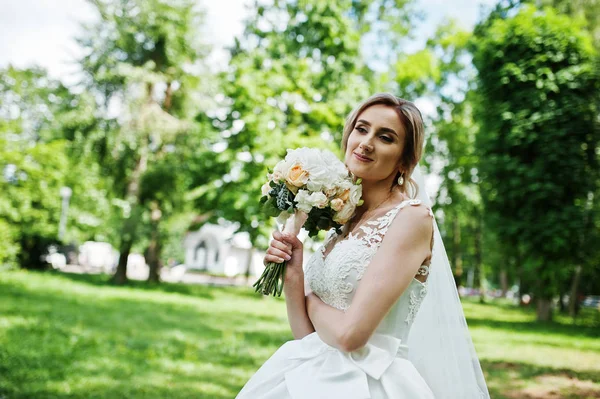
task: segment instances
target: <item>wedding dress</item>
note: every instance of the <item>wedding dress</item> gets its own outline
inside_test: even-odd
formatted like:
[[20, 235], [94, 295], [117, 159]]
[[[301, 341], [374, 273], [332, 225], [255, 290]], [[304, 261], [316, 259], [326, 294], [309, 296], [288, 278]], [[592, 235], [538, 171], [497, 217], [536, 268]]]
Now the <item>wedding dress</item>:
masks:
[[[396, 302], [363, 348], [349, 353], [341, 351], [324, 343], [315, 332], [301, 339], [287, 342], [272, 355], [248, 382], [239, 394], [237, 399], [402, 399], [425, 399], [434, 398], [433, 392], [409, 359], [408, 336], [420, 306], [427, 293], [428, 285], [429, 264], [427, 262], [420, 267], [416, 276]], [[305, 265], [305, 279], [313, 292], [329, 305], [343, 311], [347, 310], [359, 283], [370, 261], [376, 252], [395, 216], [407, 206], [424, 206], [418, 198], [401, 202], [381, 217], [368, 222], [357, 232], [338, 242], [325, 254], [329, 242], [335, 242], [336, 233], [330, 234], [321, 248], [315, 252]]]

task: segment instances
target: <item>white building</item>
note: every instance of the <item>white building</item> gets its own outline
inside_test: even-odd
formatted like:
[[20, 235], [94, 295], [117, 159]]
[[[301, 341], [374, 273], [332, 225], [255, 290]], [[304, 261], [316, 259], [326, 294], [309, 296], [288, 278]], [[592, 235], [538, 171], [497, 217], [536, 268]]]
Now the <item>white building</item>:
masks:
[[[197, 231], [188, 233], [184, 239], [185, 257], [185, 268], [228, 276], [245, 275], [249, 266], [251, 276], [259, 277], [264, 269], [263, 260], [265, 253], [252, 247], [248, 232], [242, 232], [234, 233], [237, 229], [237, 224], [218, 225], [206, 223]], [[309, 238], [306, 231], [302, 230], [298, 238], [305, 243], [303, 261], [306, 262], [320, 243]]]
[[185, 257], [185, 268], [230, 276], [245, 275], [249, 266], [251, 276], [259, 276], [264, 269], [263, 261], [264, 253], [253, 248], [247, 232], [234, 233], [237, 228], [237, 225], [217, 225], [206, 223], [197, 231], [188, 233], [184, 239]]

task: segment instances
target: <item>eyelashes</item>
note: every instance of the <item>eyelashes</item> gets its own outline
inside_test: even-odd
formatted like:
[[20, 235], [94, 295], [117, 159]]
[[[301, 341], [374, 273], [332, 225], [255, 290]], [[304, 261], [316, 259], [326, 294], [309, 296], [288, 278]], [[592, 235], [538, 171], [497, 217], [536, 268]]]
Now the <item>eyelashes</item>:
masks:
[[[385, 135], [380, 135], [382, 136], [379, 136], [382, 140], [383, 141], [387, 143], [391, 143], [395, 140], [394, 139], [390, 137]], [[355, 127], [355, 130], [359, 132], [361, 134], [365, 134], [369, 132], [364, 128], [360, 126], [359, 127]]]

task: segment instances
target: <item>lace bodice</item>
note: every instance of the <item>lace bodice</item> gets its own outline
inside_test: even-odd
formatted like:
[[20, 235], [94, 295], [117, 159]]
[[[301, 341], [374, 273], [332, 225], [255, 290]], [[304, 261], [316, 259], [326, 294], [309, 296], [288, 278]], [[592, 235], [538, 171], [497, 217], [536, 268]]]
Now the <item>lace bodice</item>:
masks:
[[[305, 278], [312, 291], [326, 303], [345, 312], [349, 307], [359, 282], [374, 255], [377, 251], [388, 229], [398, 212], [408, 205], [415, 206], [421, 206], [421, 201], [416, 199], [403, 201], [382, 216], [366, 223], [355, 233], [350, 233], [348, 237], [338, 242], [326, 253], [327, 246], [337, 238], [336, 233], [332, 231], [327, 237], [321, 248], [315, 252], [305, 265]], [[405, 340], [420, 305], [427, 292], [427, 284], [414, 278], [411, 283], [392, 308], [375, 331], [392, 335]], [[423, 264], [419, 269], [417, 275], [426, 277], [429, 272], [428, 264]], [[430, 216], [434, 214], [429, 210]]]

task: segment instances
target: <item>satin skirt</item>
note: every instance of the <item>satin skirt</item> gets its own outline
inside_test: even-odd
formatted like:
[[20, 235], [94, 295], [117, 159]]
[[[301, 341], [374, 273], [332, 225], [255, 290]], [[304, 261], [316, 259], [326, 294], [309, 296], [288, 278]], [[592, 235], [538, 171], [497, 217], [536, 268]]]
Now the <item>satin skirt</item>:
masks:
[[388, 335], [374, 334], [365, 347], [353, 352], [343, 352], [324, 343], [315, 332], [299, 340], [288, 341], [272, 355], [246, 384], [236, 398], [241, 399], [382, 399], [433, 399], [434, 395], [414, 366], [407, 358], [408, 348], [400, 339]]

